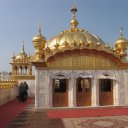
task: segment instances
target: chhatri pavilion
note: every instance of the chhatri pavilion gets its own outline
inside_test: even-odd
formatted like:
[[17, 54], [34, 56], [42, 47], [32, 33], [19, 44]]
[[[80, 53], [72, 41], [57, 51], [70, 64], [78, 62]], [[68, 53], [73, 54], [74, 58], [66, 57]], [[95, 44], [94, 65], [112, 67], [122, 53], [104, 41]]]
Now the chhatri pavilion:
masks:
[[68, 30], [65, 30], [48, 40], [42, 35], [40, 25], [38, 29], [38, 34], [33, 39], [33, 44], [35, 49], [35, 53], [31, 57], [31, 61], [35, 68], [35, 109], [42, 109], [58, 107], [67, 107], [71, 108], [75, 107], [90, 107], [113, 106], [128, 106], [128, 63], [126, 59], [127, 55], [128, 40], [123, 36], [122, 29], [120, 33], [120, 37], [116, 41], [112, 48], [107, 42], [106, 45], [101, 38], [96, 35], [92, 34], [88, 31], [86, 29], [82, 29], [78, 28], [78, 22], [76, 16], [77, 8], [73, 6], [71, 10], [72, 14], [72, 18], [70, 23], [72, 27]]

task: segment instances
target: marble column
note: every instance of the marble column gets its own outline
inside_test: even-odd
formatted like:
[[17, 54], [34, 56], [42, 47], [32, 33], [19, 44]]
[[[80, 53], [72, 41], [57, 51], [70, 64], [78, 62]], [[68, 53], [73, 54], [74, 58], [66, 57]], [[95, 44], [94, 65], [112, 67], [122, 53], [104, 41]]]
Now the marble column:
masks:
[[99, 83], [97, 78], [96, 77], [95, 75], [92, 79], [92, 106], [95, 107], [99, 106], [99, 84], [98, 86]]
[[76, 78], [72, 75], [70, 79], [69, 80], [69, 89], [68, 87], [69, 91], [68, 90], [69, 94], [67, 95], [69, 95], [68, 98], [69, 103], [69, 107], [76, 107]]
[[118, 81], [117, 80], [113, 80], [113, 95], [114, 93], [113, 97], [114, 103], [115, 106], [119, 106], [120, 104], [119, 100], [120, 100], [119, 86]]
[[39, 95], [38, 93], [39, 97], [38, 98], [39, 100], [39, 107], [38, 105], [39, 109], [45, 109], [50, 107], [49, 100], [49, 90], [50, 80], [49, 75], [47, 70], [39, 70], [39, 79], [38, 77], [39, 84], [38, 82], [39, 85], [39, 89], [38, 87], [39, 93], [38, 91]]
[[37, 109], [39, 104], [39, 95], [38, 97], [39, 92], [38, 88], [39, 84], [38, 77], [39, 79], [39, 70], [37, 69], [35, 69], [35, 109]]
[[49, 90], [49, 103], [51, 109], [53, 106], [53, 79], [50, 79]]

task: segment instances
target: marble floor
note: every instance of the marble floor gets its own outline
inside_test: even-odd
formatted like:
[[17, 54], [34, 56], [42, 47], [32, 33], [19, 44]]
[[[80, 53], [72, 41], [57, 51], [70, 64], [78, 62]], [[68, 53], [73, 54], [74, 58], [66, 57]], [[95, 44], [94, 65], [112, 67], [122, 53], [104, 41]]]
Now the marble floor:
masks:
[[38, 111], [35, 111], [34, 108], [34, 104], [29, 105], [15, 120], [7, 127], [10, 128], [64, 128], [64, 126], [61, 119], [52, 119], [48, 118], [47, 114], [47, 110], [41, 111], [42, 112]]
[[112, 117], [90, 117], [86, 118], [88, 117], [84, 118], [68, 118], [62, 119], [64, 124], [65, 128], [128, 128], [128, 116], [114, 116]]
[[39, 111], [35, 111], [34, 108], [34, 103], [32, 103], [7, 127], [10, 128], [128, 128], [128, 116], [117, 116], [99, 117], [93, 117], [75, 118], [69, 118], [57, 119], [49, 118], [47, 114], [47, 112], [48, 110]]

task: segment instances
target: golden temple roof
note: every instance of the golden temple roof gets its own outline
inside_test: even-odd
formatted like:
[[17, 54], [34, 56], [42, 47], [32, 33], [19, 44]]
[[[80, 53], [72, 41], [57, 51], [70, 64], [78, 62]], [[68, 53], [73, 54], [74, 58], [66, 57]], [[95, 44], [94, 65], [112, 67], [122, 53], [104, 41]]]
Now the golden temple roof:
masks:
[[123, 37], [123, 34], [121, 30], [120, 34], [120, 38], [115, 42], [115, 48], [110, 47], [109, 43], [104, 43], [104, 41], [99, 37], [98, 36], [91, 33], [87, 30], [78, 28], [78, 22], [76, 18], [76, 14], [77, 10], [76, 7], [73, 6], [71, 9], [72, 14], [72, 18], [70, 22], [71, 26], [69, 30], [65, 30], [53, 37], [48, 41], [42, 36], [41, 31], [41, 27], [39, 26], [38, 34], [37, 36], [33, 38], [33, 43], [35, 50], [35, 54], [32, 56], [31, 57], [32, 62], [36, 63], [37, 62], [45, 62], [47, 63], [54, 60], [55, 61], [56, 60], [57, 62], [56, 56], [62, 57], [62, 55], [65, 56], [74, 55], [72, 54], [76, 55], [76, 51], [78, 53], [77, 55], [79, 58], [79, 55], [90, 55], [94, 54], [94, 56], [102, 56], [106, 58], [107, 57], [111, 60], [116, 62], [121, 63], [121, 62], [126, 63], [127, 63], [126, 58], [127, 54], [126, 52], [128, 44], [128, 40]]
[[24, 45], [23, 43], [22, 49], [21, 49], [19, 54], [17, 55], [13, 54], [15, 55], [12, 56], [13, 62], [27, 62], [30, 57], [30, 55], [28, 56], [25, 51], [24, 46]]
[[104, 45], [105, 43], [101, 40], [103, 39], [101, 39], [97, 36], [92, 34], [85, 30], [81, 31], [74, 32], [66, 31], [57, 35], [58, 36], [55, 36], [48, 41], [48, 46], [52, 49], [54, 49], [54, 47], [56, 44], [57, 43], [58, 43], [60, 47], [64, 47], [65, 40], [71, 47], [71, 43], [74, 41], [78, 42], [77, 43], [77, 47], [78, 45], [79, 47], [80, 43], [84, 43], [86, 44], [90, 42], [94, 42], [92, 43], [97, 44], [99, 42]]
[[60, 49], [64, 47], [65, 40], [69, 45], [70, 46], [72, 45], [70, 44], [74, 41], [76, 41], [76, 45], [78, 46], [81, 44], [79, 43], [84, 43], [86, 44], [90, 42], [91, 42], [96, 45], [98, 43], [103, 44], [101, 45], [105, 45], [105, 44], [102, 39], [101, 39], [96, 35], [92, 34], [88, 31], [83, 29], [80, 29], [76, 26], [78, 25], [78, 21], [76, 19], [76, 15], [77, 9], [73, 6], [71, 9], [72, 14], [72, 18], [70, 24], [71, 22], [71, 29], [62, 31], [61, 33], [55, 36], [48, 41], [48, 47], [50, 47], [50, 49], [54, 49], [57, 42], [58, 44]]

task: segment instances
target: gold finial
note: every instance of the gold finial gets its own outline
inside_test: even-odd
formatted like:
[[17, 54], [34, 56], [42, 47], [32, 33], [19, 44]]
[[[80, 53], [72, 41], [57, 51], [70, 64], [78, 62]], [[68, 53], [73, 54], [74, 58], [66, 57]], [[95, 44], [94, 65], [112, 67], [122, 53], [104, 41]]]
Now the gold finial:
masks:
[[24, 46], [24, 41], [22, 41], [22, 48], [20, 53], [23, 54], [21, 53], [25, 53]]
[[38, 34], [42, 35], [41, 34], [41, 21], [37, 26], [38, 30]]
[[123, 37], [123, 28], [120, 28], [120, 37]]
[[77, 19], [76, 18], [76, 15], [77, 9], [73, 4], [73, 8], [72, 6], [71, 11], [73, 15], [73, 20]]
[[73, 7], [71, 9], [72, 14], [72, 18], [71, 22], [70, 22], [73, 29], [75, 29], [77, 27], [78, 23], [77, 19], [76, 21], [76, 15], [77, 9], [73, 4]]

